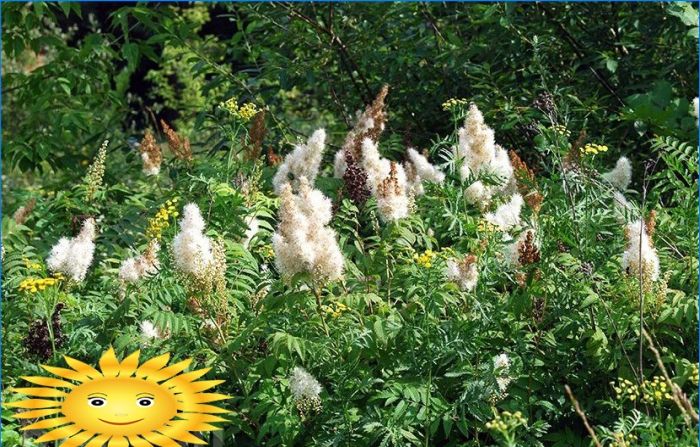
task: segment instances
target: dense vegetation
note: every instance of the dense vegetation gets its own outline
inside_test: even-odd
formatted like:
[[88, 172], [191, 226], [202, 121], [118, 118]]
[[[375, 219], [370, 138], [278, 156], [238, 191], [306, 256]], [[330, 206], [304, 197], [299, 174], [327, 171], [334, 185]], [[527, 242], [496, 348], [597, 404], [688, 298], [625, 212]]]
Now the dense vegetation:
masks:
[[[227, 381], [216, 389], [233, 397], [221, 404], [232, 412], [217, 437], [225, 445], [429, 446], [696, 446], [698, 382], [698, 195], [697, 76], [698, 12], [690, 3], [560, 4], [146, 4], [2, 3], [2, 246], [3, 402], [22, 376], [41, 374], [39, 363], [63, 366], [62, 354], [94, 364], [110, 345], [122, 356], [139, 348], [146, 357], [169, 351], [175, 359], [194, 357], [193, 367], [212, 366], [211, 376]], [[23, 424], [4, 408], [2, 443], [32, 447], [36, 433], [19, 431]]]

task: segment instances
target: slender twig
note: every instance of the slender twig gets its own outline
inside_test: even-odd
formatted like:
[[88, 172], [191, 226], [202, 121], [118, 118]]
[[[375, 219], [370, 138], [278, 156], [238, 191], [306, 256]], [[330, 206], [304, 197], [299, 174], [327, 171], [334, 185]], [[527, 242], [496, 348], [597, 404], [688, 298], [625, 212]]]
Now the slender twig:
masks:
[[574, 396], [569, 386], [565, 384], [565, 391], [572, 403], [576, 412], [582, 420], [585, 427], [593, 441], [596, 447], [602, 447], [602, 445], [598, 439], [593, 429], [589, 423], [585, 414], [581, 408], [578, 401]]

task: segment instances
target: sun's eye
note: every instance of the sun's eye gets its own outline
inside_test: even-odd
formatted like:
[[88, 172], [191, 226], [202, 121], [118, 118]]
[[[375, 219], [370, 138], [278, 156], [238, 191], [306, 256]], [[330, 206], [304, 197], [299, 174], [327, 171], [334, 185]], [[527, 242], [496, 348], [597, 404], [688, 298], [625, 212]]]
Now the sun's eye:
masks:
[[105, 406], [107, 402], [105, 398], [97, 397], [91, 397], [93, 398], [88, 398], [88, 402], [91, 406], [96, 407], [103, 407]]
[[142, 397], [137, 399], [137, 405], [141, 407], [149, 407], [153, 405], [154, 399], [151, 397]]

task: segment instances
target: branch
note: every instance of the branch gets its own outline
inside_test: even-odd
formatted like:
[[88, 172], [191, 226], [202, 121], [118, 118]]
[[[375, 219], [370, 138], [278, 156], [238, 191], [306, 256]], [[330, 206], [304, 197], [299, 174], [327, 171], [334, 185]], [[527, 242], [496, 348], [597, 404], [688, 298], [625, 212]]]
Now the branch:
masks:
[[602, 447], [602, 445], [598, 439], [593, 429], [589, 423], [585, 414], [581, 408], [578, 401], [577, 401], [568, 385], [565, 385], [565, 391], [572, 403], [576, 412], [582, 420], [585, 427], [592, 439], [596, 447]]

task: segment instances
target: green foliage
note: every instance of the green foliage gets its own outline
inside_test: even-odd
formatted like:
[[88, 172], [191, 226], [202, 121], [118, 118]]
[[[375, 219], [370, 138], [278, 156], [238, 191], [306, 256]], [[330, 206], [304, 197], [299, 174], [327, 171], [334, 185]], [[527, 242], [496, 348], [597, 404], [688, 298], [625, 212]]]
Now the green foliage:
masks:
[[[61, 364], [61, 354], [93, 363], [110, 344], [121, 354], [140, 348], [146, 357], [169, 351], [175, 359], [191, 358], [224, 382], [217, 391], [234, 396], [223, 404], [232, 411], [223, 433], [224, 445], [313, 446], [592, 446], [592, 440], [562, 389], [568, 383], [604, 446], [694, 445], [698, 428], [686, 426], [683, 412], [668, 397], [651, 403], [621, 399], [615, 385], [626, 378], [641, 389], [662, 372], [647, 345], [639, 353], [640, 324], [650, 333], [674, 384], [697, 403], [698, 184], [697, 121], [690, 113], [697, 83], [697, 8], [690, 4], [293, 4], [121, 5], [95, 19], [90, 4], [3, 3], [3, 388], [7, 391], [23, 375], [40, 374], [38, 363]], [[333, 228], [345, 260], [344, 279], [319, 286], [306, 273], [282, 279], [271, 247], [280, 204], [271, 187], [276, 158], [317, 127], [326, 127], [330, 139], [316, 187], [334, 201]], [[462, 180], [451, 153], [469, 101], [477, 103], [502, 146], [514, 149], [536, 173], [532, 183], [543, 196], [541, 210], [527, 205], [522, 218], [537, 229], [540, 260], [516, 268], [504, 260], [505, 234], [484, 223], [484, 210], [465, 202], [464, 191], [477, 177]], [[360, 207], [345, 195], [343, 180], [332, 178], [332, 155], [342, 144], [355, 111], [364, 107], [384, 83], [390, 84], [387, 127], [379, 142], [383, 156], [400, 161], [407, 146], [422, 147], [447, 176], [444, 184], [427, 184], [409, 217], [387, 225], [380, 221], [374, 197]], [[626, 195], [637, 215], [657, 214], [653, 240], [661, 263], [661, 278], [648, 290], [620, 267], [626, 238], [614, 207], [613, 189], [599, 176], [624, 154], [631, 159], [635, 177]], [[200, 291], [176, 268], [172, 246], [183, 204], [196, 203], [202, 211], [208, 237], [221, 242], [226, 263], [223, 291]], [[59, 237], [74, 236], [85, 216], [97, 217], [96, 255], [86, 279], [30, 292], [22, 281], [50, 276], [45, 260]], [[132, 285], [119, 280], [120, 263], [144, 252], [153, 236], [161, 241], [158, 273]], [[290, 386], [290, 372], [301, 365], [322, 384], [320, 411], [301, 413]], [[58, 302], [65, 305], [58, 318], [64, 340], [52, 333], [49, 358], [43, 358], [24, 341], [34, 325], [51, 320]], [[477, 255], [479, 279], [474, 291], [463, 291], [445, 277], [447, 260]], [[147, 128], [153, 131], [163, 158], [159, 175], [145, 176], [138, 144]], [[258, 142], [252, 122], [219, 106], [231, 97], [265, 111], [266, 134]], [[181, 137], [191, 139], [192, 161], [169, 150], [159, 118], [166, 118]], [[575, 170], [564, 168], [582, 130], [588, 142], [607, 145], [607, 153], [582, 155]], [[34, 445], [4, 408], [2, 441], [8, 445]], [[85, 178], [103, 141], [109, 139], [102, 182]], [[140, 325], [150, 321], [162, 336], [146, 340]], [[253, 217], [260, 228], [250, 239], [247, 234]], [[510, 361], [505, 369], [494, 362], [503, 353]], [[478, 178], [487, 184], [499, 183], [494, 176]]]

